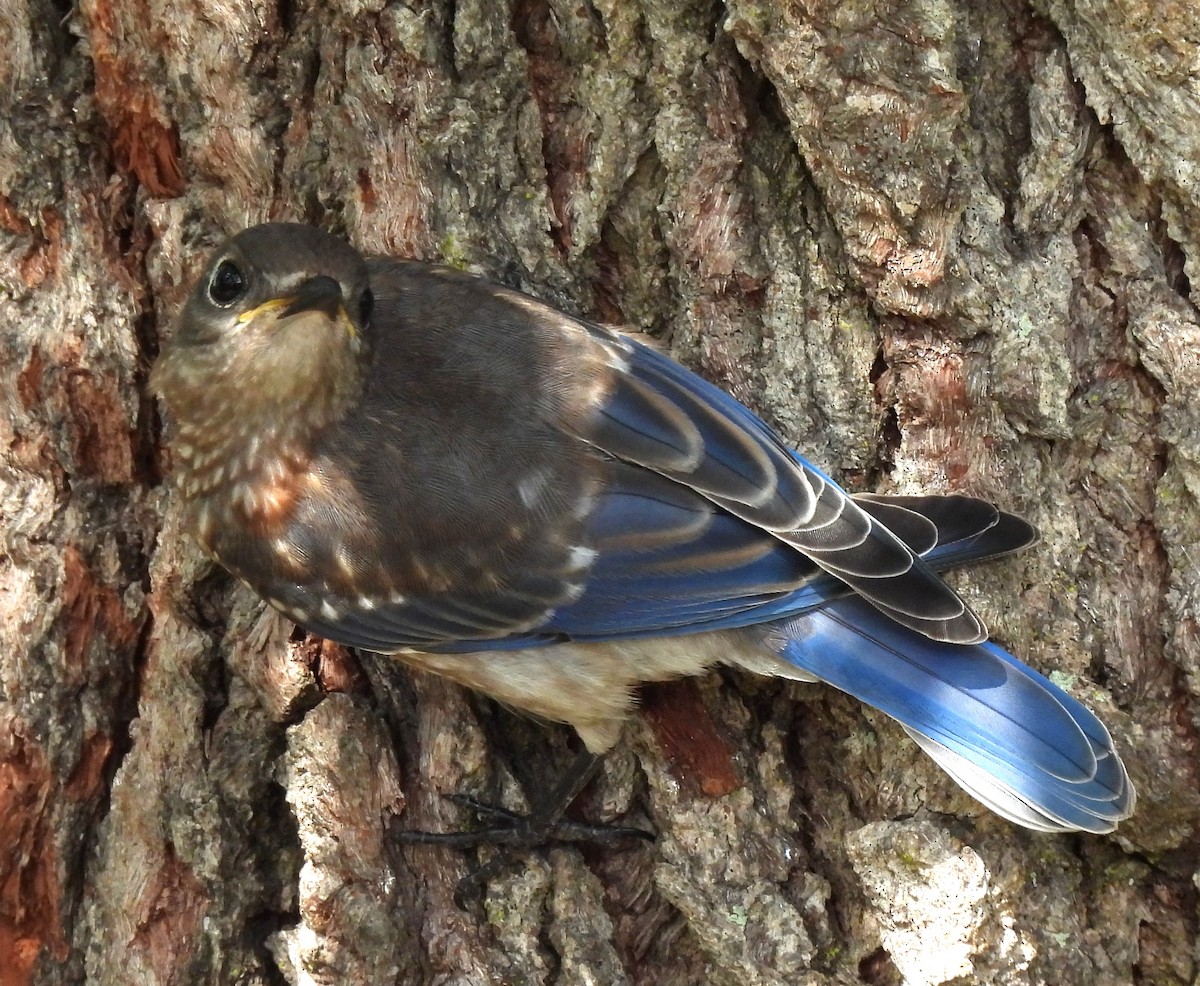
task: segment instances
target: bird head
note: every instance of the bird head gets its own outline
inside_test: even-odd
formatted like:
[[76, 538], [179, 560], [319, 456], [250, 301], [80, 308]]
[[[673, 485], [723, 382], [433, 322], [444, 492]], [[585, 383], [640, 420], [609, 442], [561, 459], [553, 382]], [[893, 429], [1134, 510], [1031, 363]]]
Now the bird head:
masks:
[[360, 254], [340, 239], [312, 227], [273, 222], [238, 233], [215, 252], [177, 319], [174, 332], [162, 351], [151, 374], [151, 388], [163, 398], [179, 429], [178, 449], [185, 470], [219, 462], [229, 471], [248, 466], [261, 447], [277, 448], [291, 439], [300, 444], [351, 408], [360, 394], [370, 350], [369, 331], [373, 301], [366, 264]]

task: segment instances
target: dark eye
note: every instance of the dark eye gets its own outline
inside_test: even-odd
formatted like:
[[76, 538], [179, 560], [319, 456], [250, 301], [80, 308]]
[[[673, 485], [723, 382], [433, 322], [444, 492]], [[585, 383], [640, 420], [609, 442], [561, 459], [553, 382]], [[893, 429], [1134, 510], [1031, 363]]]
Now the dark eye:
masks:
[[246, 287], [246, 279], [237, 265], [232, 260], [225, 260], [220, 263], [214, 272], [208, 286], [208, 294], [213, 303], [221, 307], [228, 307], [244, 294]]
[[367, 287], [363, 292], [360, 299], [358, 317], [359, 327], [365, 328], [368, 324], [373, 310], [374, 302], [373, 292]]

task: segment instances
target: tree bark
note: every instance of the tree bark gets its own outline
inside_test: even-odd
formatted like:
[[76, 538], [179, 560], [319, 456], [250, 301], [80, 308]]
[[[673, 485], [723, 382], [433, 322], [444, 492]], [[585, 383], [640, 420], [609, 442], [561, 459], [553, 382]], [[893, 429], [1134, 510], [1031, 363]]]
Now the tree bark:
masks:
[[[1200, 326], [1191, 286], [1200, 282], [1200, 20], [1195, 5], [1087, 0], [805, 0], [457, 0], [268, 4], [259, 0], [6, 0], [0, 8], [0, 517], [0, 984], [306, 983], [1183, 984], [1199, 982], [1200, 774]], [[147, 370], [208, 248], [223, 235], [267, 218], [306, 220], [342, 232], [362, 249], [436, 259], [486, 274], [575, 312], [657, 334], [678, 357], [756, 409], [799, 449], [853, 489], [966, 491], [1031, 516], [1044, 539], [1021, 557], [956, 577], [1001, 641], [1093, 707], [1110, 726], [1140, 790], [1139, 812], [1111, 838], [1040, 835], [1016, 829], [969, 800], [887, 720], [835, 692], [725, 672], [654, 688], [581, 806], [584, 816], [649, 826], [657, 841], [621, 852], [555, 847], [514, 862], [459, 907], [454, 888], [487, 855], [397, 845], [394, 828], [457, 830], [472, 820], [442, 796], [461, 789], [518, 806], [570, 758], [567, 731], [526, 721], [443, 682], [300, 635], [207, 561], [180, 527]]]

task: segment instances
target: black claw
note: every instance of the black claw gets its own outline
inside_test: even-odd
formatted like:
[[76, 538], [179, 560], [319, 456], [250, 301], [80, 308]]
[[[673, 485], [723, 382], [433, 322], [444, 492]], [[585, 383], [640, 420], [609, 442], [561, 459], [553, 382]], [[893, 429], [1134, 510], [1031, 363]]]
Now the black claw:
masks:
[[528, 817], [501, 807], [483, 802], [470, 795], [459, 793], [447, 795], [448, 800], [473, 812], [480, 817], [489, 817], [514, 827]]

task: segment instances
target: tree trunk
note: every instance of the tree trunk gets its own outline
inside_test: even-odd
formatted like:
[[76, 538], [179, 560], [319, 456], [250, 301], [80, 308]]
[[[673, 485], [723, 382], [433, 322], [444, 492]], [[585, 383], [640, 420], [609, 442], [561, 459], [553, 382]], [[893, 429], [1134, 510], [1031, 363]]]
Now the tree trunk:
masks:
[[[0, 17], [0, 317], [4, 410], [0, 421], [0, 984], [354, 983], [765, 984], [900, 983], [1190, 984], [1198, 981], [1200, 638], [1200, 325], [1190, 286], [1200, 281], [1200, 18], [1195, 5], [1079, 0], [792, 0], [434, 0], [265, 3], [261, 0], [2, 0]], [[302, 219], [345, 233], [358, 247], [466, 266], [583, 315], [656, 333], [679, 358], [735, 394], [852, 489], [969, 491], [1031, 516], [1044, 538], [1023, 556], [956, 579], [1001, 640], [1095, 709], [1110, 726], [1140, 790], [1139, 812], [1111, 838], [1040, 835], [1013, 828], [964, 796], [889, 720], [832, 691], [725, 672], [652, 689], [580, 811], [653, 829], [656, 842], [622, 851], [554, 847], [514, 862], [458, 905], [456, 884], [488, 855], [397, 844], [394, 828], [454, 830], [472, 821], [443, 795], [462, 789], [516, 806], [570, 758], [572, 738], [438, 681], [301, 636], [206, 560], [180, 526], [147, 369], [208, 248], [224, 234], [268, 218]]]

